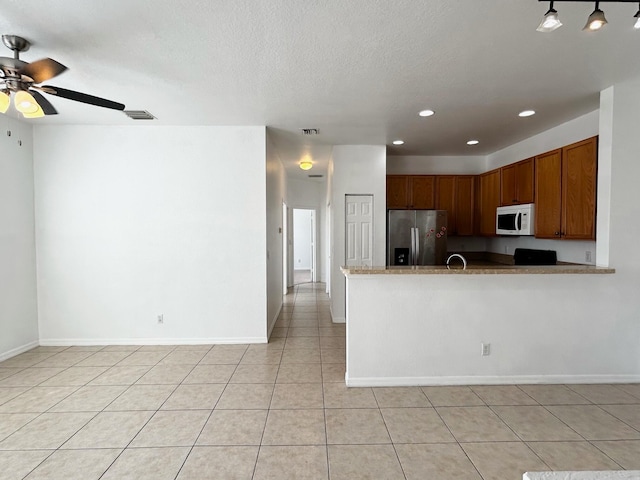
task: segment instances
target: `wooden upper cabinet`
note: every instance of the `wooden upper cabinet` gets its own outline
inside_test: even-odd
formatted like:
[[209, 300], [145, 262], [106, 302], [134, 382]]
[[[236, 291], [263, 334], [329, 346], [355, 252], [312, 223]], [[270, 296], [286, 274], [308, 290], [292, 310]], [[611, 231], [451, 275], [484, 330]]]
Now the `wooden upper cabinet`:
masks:
[[534, 203], [534, 177], [535, 163], [534, 158], [525, 160], [501, 168], [501, 205], [504, 206], [508, 205]]
[[475, 177], [471, 175], [467, 176], [456, 176], [455, 196], [455, 222], [456, 234], [459, 236], [472, 236], [474, 233], [474, 193]]
[[479, 227], [479, 234], [485, 236], [496, 236], [496, 210], [500, 203], [500, 193], [501, 173], [499, 169], [480, 175], [479, 186], [479, 206], [478, 211], [480, 216]]
[[391, 175], [386, 177], [386, 191], [387, 209], [404, 209], [408, 208], [409, 202], [409, 186], [408, 177], [404, 175]]
[[562, 211], [563, 239], [595, 239], [597, 168], [597, 136], [562, 148]]
[[535, 157], [535, 236], [538, 238], [561, 238], [562, 206], [562, 150], [559, 149], [554, 151]]
[[535, 158], [531, 158], [526, 160], [516, 163], [516, 175], [515, 179], [516, 191], [516, 198], [520, 204], [524, 204], [533, 203], [535, 198], [534, 191], [535, 193]]
[[390, 175], [386, 177], [387, 199], [387, 209], [435, 209], [435, 177], [431, 175]]
[[436, 176], [436, 197], [435, 208], [439, 210], [447, 210], [447, 225], [448, 235], [455, 235], [456, 233], [455, 191], [455, 176]]
[[435, 176], [409, 176], [410, 190], [410, 197], [409, 208], [418, 209], [435, 209]]
[[554, 238], [591, 240], [595, 239], [597, 168], [597, 137], [594, 137], [536, 157], [535, 184], [536, 224], [535, 233], [536, 238]]

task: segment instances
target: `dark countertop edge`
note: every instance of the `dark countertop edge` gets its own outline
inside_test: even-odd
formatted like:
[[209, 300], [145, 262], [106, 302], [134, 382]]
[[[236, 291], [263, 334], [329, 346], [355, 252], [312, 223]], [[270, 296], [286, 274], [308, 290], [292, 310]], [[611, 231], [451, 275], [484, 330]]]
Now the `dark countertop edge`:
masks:
[[473, 274], [611, 274], [615, 273], [615, 268], [601, 267], [589, 265], [574, 265], [564, 264], [562, 265], [540, 266], [521, 266], [511, 265], [489, 266], [476, 266], [472, 265], [465, 270], [457, 266], [449, 269], [445, 266], [387, 267], [352, 267], [342, 266], [341, 270], [345, 276], [354, 275], [410, 275]]

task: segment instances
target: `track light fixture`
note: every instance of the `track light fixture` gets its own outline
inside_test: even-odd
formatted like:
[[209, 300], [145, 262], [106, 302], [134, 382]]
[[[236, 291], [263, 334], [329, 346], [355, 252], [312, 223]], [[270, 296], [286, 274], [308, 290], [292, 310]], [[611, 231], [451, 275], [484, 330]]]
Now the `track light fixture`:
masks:
[[[606, 19], [603, 11], [599, 8], [599, 4], [607, 2], [614, 3], [639, 3], [639, 11], [634, 15], [635, 23], [633, 28], [640, 31], [640, 2], [636, 0], [555, 0], [566, 2], [580, 2], [595, 3], [595, 9], [589, 16], [583, 30], [588, 31], [596, 31], [600, 29], [608, 23]], [[542, 21], [536, 30], [544, 33], [553, 31], [562, 26], [558, 16], [558, 12], [554, 8], [554, 1], [550, 1], [549, 9], [544, 16]], [[537, 0], [545, 2], [550, 0]]]

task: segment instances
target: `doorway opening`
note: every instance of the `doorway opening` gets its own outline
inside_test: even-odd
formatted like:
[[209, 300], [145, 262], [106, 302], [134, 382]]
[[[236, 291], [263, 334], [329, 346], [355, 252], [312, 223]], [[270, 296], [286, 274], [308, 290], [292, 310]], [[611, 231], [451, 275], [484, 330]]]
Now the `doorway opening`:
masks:
[[316, 282], [316, 251], [315, 247], [316, 243], [316, 212], [312, 209], [297, 209], [293, 208], [293, 228], [291, 229], [293, 234], [293, 244], [291, 262], [293, 285]]

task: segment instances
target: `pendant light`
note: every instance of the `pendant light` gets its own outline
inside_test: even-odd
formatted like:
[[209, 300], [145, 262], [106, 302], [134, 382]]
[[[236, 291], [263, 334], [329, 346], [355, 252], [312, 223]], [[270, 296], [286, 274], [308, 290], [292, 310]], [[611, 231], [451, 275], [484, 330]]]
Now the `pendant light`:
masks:
[[603, 11], [599, 9], [599, 1], [595, 1], [595, 9], [588, 18], [587, 22], [582, 31], [596, 31], [602, 28], [606, 24], [608, 23], [604, 15]]
[[634, 15], [634, 17], [636, 20], [633, 28], [637, 30], [640, 30], [640, 3], [638, 12]]
[[546, 13], [543, 19], [540, 24], [536, 30], [544, 33], [551, 32], [562, 26], [558, 16], [558, 12], [553, 8], [554, 2], [551, 0], [549, 9]]

